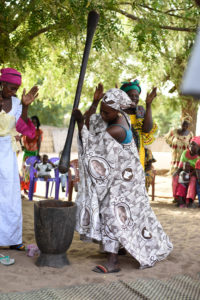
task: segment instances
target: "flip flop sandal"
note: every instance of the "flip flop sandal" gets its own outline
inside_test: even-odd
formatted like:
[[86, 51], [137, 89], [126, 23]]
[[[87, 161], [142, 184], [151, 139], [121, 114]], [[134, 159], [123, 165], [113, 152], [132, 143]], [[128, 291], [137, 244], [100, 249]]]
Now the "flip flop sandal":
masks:
[[5, 256], [1, 254], [0, 255], [0, 263], [4, 265], [11, 265], [15, 263], [15, 259], [10, 258], [9, 256]]
[[15, 250], [21, 251], [25, 251], [25, 246], [22, 242], [22, 244], [16, 245], [12, 245], [11, 244], [10, 249]]
[[97, 265], [92, 271], [93, 271], [97, 273], [105, 273], [103, 274], [108, 273], [115, 273], [120, 271], [120, 268], [115, 269], [111, 270], [110, 270], [105, 266], [101, 265]]

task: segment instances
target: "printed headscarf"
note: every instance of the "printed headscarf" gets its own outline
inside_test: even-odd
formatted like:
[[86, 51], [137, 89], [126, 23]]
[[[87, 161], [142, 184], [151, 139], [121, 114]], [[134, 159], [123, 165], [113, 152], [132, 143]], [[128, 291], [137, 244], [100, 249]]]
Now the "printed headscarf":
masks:
[[121, 82], [124, 84], [119, 88], [125, 92], [127, 92], [131, 90], [137, 90], [139, 94], [141, 93], [141, 89], [139, 80], [135, 79], [134, 81], [130, 82]]
[[0, 82], [3, 81], [1, 82], [6, 82], [18, 85], [20, 86], [22, 81], [22, 78], [21, 73], [14, 69], [10, 68], [3, 68], [5, 69], [1, 69]]
[[181, 118], [182, 123], [185, 121], [189, 123], [193, 122], [192, 121], [192, 117], [188, 114], [185, 115], [185, 116]]
[[114, 109], [120, 111], [122, 114], [123, 112], [123, 110], [129, 108], [132, 103], [131, 99], [128, 96], [125, 92], [121, 90], [116, 88], [111, 88], [113, 89], [108, 90], [105, 94], [102, 100], [102, 102]]
[[197, 136], [193, 137], [190, 141], [190, 143], [193, 142], [197, 143], [196, 144], [200, 146], [200, 136]]

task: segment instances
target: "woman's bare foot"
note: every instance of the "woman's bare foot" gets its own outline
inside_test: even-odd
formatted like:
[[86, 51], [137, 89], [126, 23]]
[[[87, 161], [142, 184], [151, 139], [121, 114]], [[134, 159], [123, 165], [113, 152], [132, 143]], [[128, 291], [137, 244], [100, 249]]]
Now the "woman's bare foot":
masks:
[[93, 270], [94, 272], [101, 273], [113, 273], [118, 272], [120, 271], [118, 259], [118, 255], [113, 253], [108, 253], [108, 259], [106, 263], [102, 265], [97, 265]]

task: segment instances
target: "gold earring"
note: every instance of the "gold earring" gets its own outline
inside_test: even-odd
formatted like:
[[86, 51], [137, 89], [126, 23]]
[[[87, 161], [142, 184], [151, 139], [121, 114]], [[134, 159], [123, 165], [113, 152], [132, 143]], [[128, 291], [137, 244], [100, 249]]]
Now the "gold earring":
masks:
[[118, 117], [121, 117], [123, 115], [120, 113], [118, 113]]

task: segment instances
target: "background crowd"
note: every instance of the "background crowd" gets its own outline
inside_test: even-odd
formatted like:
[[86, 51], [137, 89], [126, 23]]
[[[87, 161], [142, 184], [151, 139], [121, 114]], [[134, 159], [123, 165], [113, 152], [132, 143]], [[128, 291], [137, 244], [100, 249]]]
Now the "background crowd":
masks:
[[[140, 82], [136, 79], [132, 81], [124, 82], [120, 88], [111, 89], [104, 94], [103, 85], [99, 84], [96, 88], [93, 101], [89, 109], [84, 115], [77, 109], [72, 112], [77, 123], [79, 131], [79, 150], [80, 180], [76, 202], [78, 206], [76, 230], [87, 239], [97, 240], [104, 251], [108, 253], [108, 259], [105, 264], [96, 266], [93, 271], [100, 273], [110, 273], [119, 271], [118, 255], [122, 249], [126, 250], [139, 261], [141, 268], [153, 266], [156, 261], [164, 259], [171, 251], [173, 247], [151, 209], [147, 192], [149, 187], [152, 183], [155, 172], [153, 165], [155, 161], [151, 151], [147, 146], [154, 142], [157, 125], [153, 122], [151, 105], [158, 92], [155, 86], [146, 97], [145, 108], [138, 104], [141, 91]], [[21, 199], [19, 183], [24, 194], [28, 193], [30, 185], [30, 158], [34, 158], [34, 178], [42, 178], [46, 181], [51, 178], [51, 171], [58, 167], [59, 159], [55, 163], [50, 160], [47, 154], [40, 155], [41, 144], [43, 137], [39, 117], [35, 115], [28, 119], [28, 108], [38, 95], [38, 87], [33, 87], [27, 94], [24, 89], [21, 102], [15, 95], [21, 83], [21, 74], [13, 68], [1, 69], [1, 104], [0, 118], [1, 124], [0, 141], [2, 145], [0, 154], [2, 162], [0, 170], [2, 185], [0, 192], [1, 215], [5, 220], [0, 236], [0, 245], [19, 250], [25, 249], [22, 239], [22, 218]], [[165, 137], [166, 141], [172, 149], [172, 157], [171, 170], [174, 201], [178, 207], [194, 207], [194, 202], [196, 195], [200, 196], [200, 187], [199, 183], [200, 173], [200, 137], [195, 137], [189, 129], [190, 119], [187, 115], [182, 120], [181, 128], [171, 130]], [[16, 142], [20, 141], [22, 151], [24, 152], [21, 170], [17, 169]], [[67, 174], [60, 174], [63, 193], [67, 182]], [[7, 198], [8, 192], [4, 187], [8, 181], [10, 186], [9, 198]], [[145, 245], [149, 243], [149, 238], [152, 244], [147, 252]], [[129, 222], [137, 216], [136, 220], [137, 226]], [[99, 114], [95, 114], [100, 103]], [[136, 206], [146, 208], [140, 211]], [[141, 243], [140, 235], [146, 242]], [[4, 174], [9, 165], [6, 178]], [[36, 192], [36, 183], [33, 190]], [[143, 224], [141, 220], [146, 220]], [[17, 134], [16, 129], [21, 135]]]

